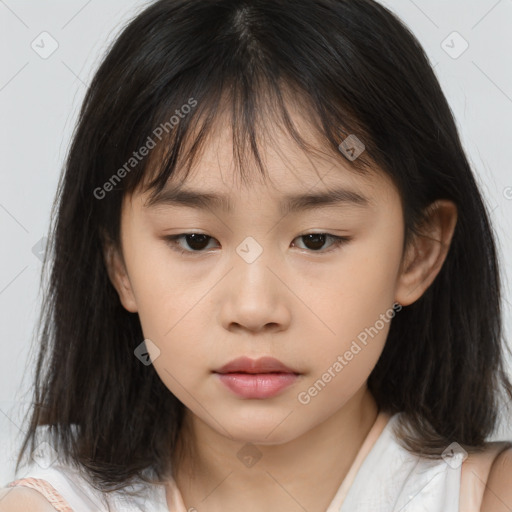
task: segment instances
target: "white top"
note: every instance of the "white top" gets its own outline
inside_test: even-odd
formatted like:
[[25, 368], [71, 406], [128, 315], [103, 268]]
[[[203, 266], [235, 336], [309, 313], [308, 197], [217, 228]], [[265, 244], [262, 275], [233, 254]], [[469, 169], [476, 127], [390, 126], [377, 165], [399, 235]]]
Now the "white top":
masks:
[[[449, 464], [442, 459], [433, 461], [411, 454], [398, 443], [392, 428], [401, 412], [390, 417], [384, 413], [380, 413], [362, 446], [354, 462], [326, 512], [458, 512], [461, 475], [462, 454], [456, 453]], [[53, 462], [44, 449], [40, 451], [38, 462], [27, 468], [17, 477], [43, 479], [51, 485], [69, 506], [53, 504], [57, 510], [77, 512], [95, 512], [109, 510], [102, 499], [103, 494], [91, 487], [77, 468], [62, 464], [58, 459]], [[187, 512], [178, 489], [172, 481], [169, 500], [172, 505], [168, 509], [165, 486], [159, 485], [148, 485], [141, 481], [128, 488], [143, 491], [142, 497], [130, 497], [121, 490], [108, 495], [112, 512], [134, 512], [138, 511], [167, 512]]]
[[461, 475], [462, 453], [455, 453], [449, 464], [442, 459], [432, 461], [412, 454], [399, 445], [392, 431], [392, 427], [398, 415], [394, 415], [390, 420], [361, 466], [339, 511], [348, 512], [458, 512]]

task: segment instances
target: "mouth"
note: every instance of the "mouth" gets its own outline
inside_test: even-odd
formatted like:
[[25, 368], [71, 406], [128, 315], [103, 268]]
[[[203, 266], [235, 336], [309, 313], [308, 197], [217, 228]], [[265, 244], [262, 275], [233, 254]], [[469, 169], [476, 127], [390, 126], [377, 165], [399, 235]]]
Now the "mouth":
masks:
[[231, 361], [220, 368], [214, 371], [214, 373], [225, 374], [235, 373], [238, 374], [293, 374], [298, 375], [300, 373], [288, 367], [280, 361], [271, 357], [262, 357], [256, 360], [246, 357], [241, 357]]
[[288, 367], [278, 360], [270, 357], [265, 357], [255, 360], [246, 357], [242, 357], [234, 360], [213, 372], [218, 375], [220, 382], [236, 395], [242, 398], [255, 399], [263, 399], [275, 396], [294, 383], [298, 379], [301, 374]]

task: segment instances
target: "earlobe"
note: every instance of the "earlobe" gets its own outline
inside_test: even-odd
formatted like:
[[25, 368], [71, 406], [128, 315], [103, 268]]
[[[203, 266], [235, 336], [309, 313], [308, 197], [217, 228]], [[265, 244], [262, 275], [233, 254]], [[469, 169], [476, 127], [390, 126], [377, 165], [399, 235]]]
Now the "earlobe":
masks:
[[104, 253], [104, 259], [108, 275], [111, 282], [118, 294], [123, 307], [128, 311], [134, 313], [138, 311], [136, 301], [123, 258], [118, 249], [112, 244], [107, 244]]
[[448, 253], [455, 229], [457, 218], [457, 208], [453, 202], [446, 200], [438, 200], [427, 208], [425, 221], [419, 229], [419, 233], [413, 237], [407, 248], [403, 259], [401, 271], [398, 278], [395, 301], [403, 305], [409, 305], [418, 300], [432, 283], [440, 271]]

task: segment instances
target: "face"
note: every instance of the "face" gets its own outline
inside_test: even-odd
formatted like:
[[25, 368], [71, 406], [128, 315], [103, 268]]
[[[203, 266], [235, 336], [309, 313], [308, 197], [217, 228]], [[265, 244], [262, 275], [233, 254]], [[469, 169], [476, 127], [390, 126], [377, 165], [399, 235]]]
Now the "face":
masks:
[[[304, 154], [285, 133], [275, 133], [274, 144], [263, 147], [268, 179], [264, 179], [255, 168], [250, 183], [242, 184], [233, 162], [231, 134], [227, 129], [217, 131], [185, 181], [173, 177], [168, 184], [166, 198], [150, 207], [148, 193], [137, 192], [123, 201], [121, 228], [124, 276], [116, 284], [124, 307], [139, 315], [144, 335], [160, 352], [151, 351], [155, 369], [166, 387], [184, 404], [192, 415], [220, 434], [239, 441], [267, 444], [284, 443], [300, 436], [335, 414], [364, 386], [384, 347], [398, 290], [404, 231], [399, 192], [384, 174], [376, 171], [365, 177], [352, 170], [344, 156], [321, 157]], [[272, 356], [293, 372], [254, 376], [217, 373], [223, 366], [239, 357], [254, 359]], [[178, 184], [181, 190], [226, 197], [223, 202], [189, 204], [176, 200]], [[333, 202], [317, 200], [333, 191], [341, 191]], [[307, 201], [307, 196], [318, 196], [316, 201]], [[304, 197], [290, 203], [290, 197]]]

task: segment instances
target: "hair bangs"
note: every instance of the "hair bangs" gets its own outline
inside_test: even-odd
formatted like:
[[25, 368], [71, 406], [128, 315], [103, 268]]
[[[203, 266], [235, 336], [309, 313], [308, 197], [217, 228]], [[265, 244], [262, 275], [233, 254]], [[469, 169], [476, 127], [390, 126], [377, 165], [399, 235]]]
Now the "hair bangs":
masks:
[[[229, 66], [229, 62], [212, 69], [191, 69], [197, 83], [204, 85], [200, 88], [190, 86], [193, 77], [184, 77], [172, 87], [173, 93], [161, 102], [152, 118], [152, 132], [142, 138], [158, 136], [158, 141], [148, 158], [126, 182], [124, 192], [130, 194], [139, 188], [144, 192], [151, 192], [150, 202], [156, 197], [170, 179], [186, 180], [207, 145], [225, 126], [230, 128], [234, 164], [237, 176], [247, 185], [256, 167], [262, 177], [268, 176], [261, 147], [272, 147], [278, 151], [275, 134], [280, 131], [293, 139], [299, 149], [309, 154], [337, 161], [346, 168], [365, 174], [375, 170], [379, 155], [369, 134], [347, 100], [334, 103], [328, 94], [312, 94], [289, 76], [284, 76], [281, 72], [269, 73], [269, 63], [261, 63], [259, 70], [254, 62], [241, 70], [236, 66]], [[348, 137], [355, 135], [364, 145], [364, 152], [356, 159], [346, 158], [339, 145]], [[187, 91], [192, 91], [188, 103], [192, 100], [195, 106], [192, 110], [187, 109]], [[176, 122], [177, 114], [185, 108], [188, 112]], [[248, 57], [240, 60], [248, 63]]]

